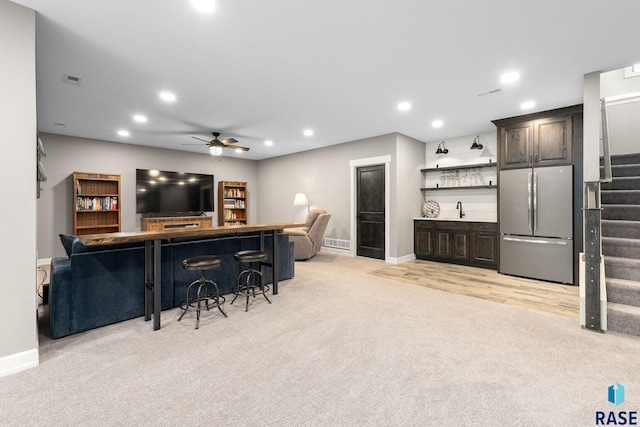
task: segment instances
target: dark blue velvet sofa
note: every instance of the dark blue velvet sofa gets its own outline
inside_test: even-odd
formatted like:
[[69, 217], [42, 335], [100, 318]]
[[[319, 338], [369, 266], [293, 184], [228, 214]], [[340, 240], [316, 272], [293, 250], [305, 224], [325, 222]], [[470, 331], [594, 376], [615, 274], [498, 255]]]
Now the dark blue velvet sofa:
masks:
[[[68, 256], [52, 259], [49, 292], [50, 322], [52, 337], [56, 338], [126, 320], [144, 315], [144, 246], [142, 242], [133, 244], [100, 246], [85, 246], [76, 238], [61, 235]], [[218, 283], [222, 295], [233, 291], [241, 265], [232, 257], [235, 252], [246, 249], [259, 249], [260, 242], [258, 234], [238, 234], [230, 236], [170, 239], [162, 242], [162, 300], [161, 304], [163, 311], [177, 306], [185, 299], [187, 286], [200, 276], [198, 272], [184, 270], [181, 263], [184, 258], [202, 255], [216, 255], [222, 258], [221, 267], [207, 272], [207, 276]], [[278, 280], [285, 280], [294, 277], [294, 248], [285, 232], [278, 235]], [[267, 262], [272, 260], [273, 236], [265, 236], [265, 249], [268, 255]], [[265, 281], [272, 284], [273, 274], [272, 268], [265, 268]]]

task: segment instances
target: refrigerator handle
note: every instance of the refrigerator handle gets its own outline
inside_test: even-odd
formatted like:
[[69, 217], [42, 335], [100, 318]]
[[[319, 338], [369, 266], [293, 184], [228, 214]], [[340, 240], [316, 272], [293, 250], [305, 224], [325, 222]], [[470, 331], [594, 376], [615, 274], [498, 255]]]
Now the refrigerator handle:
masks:
[[532, 174], [530, 171], [528, 174], [527, 186], [528, 192], [528, 199], [527, 197], [528, 205], [528, 215], [527, 219], [528, 227], [528, 231], [532, 231], [532, 222], [531, 224], [532, 218]]
[[537, 173], [533, 171], [533, 205], [534, 227], [534, 231], [538, 231], [538, 219], [537, 198]]

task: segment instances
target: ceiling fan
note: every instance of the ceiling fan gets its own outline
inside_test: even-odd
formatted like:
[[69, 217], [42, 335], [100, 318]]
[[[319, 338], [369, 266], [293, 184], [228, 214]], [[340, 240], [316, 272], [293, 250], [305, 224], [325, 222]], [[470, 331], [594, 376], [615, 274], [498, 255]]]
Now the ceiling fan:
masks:
[[[235, 145], [231, 145], [239, 141], [233, 138], [228, 138], [223, 140], [219, 140], [220, 132], [211, 132], [215, 139], [209, 141], [193, 136], [193, 138], [202, 141], [204, 141], [209, 148], [211, 155], [218, 156], [222, 155], [223, 148], [228, 148], [233, 149], [237, 151], [249, 151], [249, 148]], [[182, 144], [185, 145], [202, 145], [200, 144]]]

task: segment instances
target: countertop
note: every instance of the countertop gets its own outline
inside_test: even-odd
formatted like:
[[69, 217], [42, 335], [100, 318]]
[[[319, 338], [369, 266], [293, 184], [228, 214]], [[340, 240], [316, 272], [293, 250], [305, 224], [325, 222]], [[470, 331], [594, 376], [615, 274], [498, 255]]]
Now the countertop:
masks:
[[468, 222], [482, 222], [495, 223], [498, 221], [494, 219], [487, 219], [469, 218], [465, 217], [461, 218], [439, 218], [437, 217], [435, 218], [415, 217], [412, 219], [416, 220], [435, 221], [445, 221]]

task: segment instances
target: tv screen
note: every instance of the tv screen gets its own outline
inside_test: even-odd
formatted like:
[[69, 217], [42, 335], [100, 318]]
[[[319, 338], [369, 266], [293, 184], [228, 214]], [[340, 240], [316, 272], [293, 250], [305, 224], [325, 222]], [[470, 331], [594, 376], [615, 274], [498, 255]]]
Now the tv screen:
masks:
[[202, 214], [201, 213], [214, 211], [214, 179], [213, 175], [179, 172], [152, 170], [136, 169], [136, 212], [140, 214], [151, 215]]

